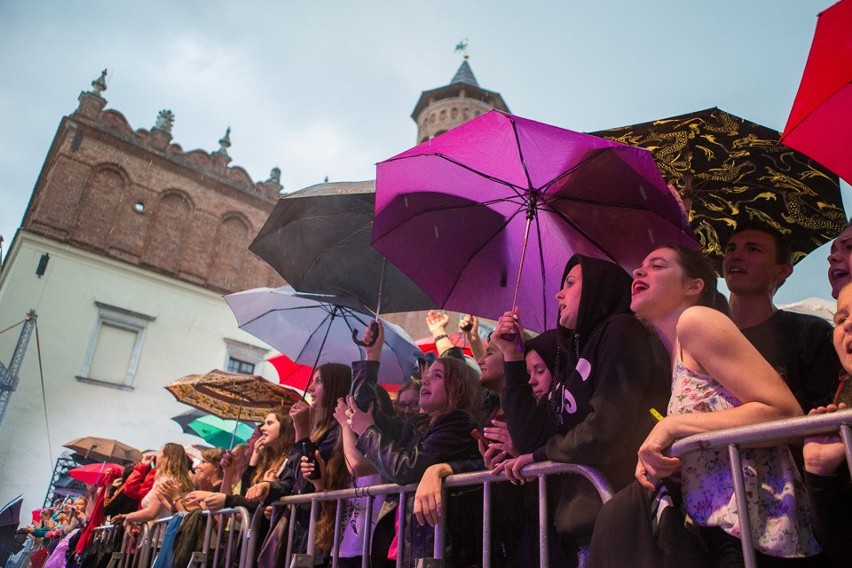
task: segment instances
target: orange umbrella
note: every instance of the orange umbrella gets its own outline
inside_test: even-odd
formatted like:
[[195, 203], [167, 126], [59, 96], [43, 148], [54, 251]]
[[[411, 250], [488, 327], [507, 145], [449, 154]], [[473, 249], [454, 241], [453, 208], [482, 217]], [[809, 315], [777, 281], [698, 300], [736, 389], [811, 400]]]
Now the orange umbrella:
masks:
[[260, 422], [274, 409], [283, 408], [288, 411], [291, 405], [302, 398], [300, 394], [292, 390], [275, 384], [260, 376], [237, 374], [219, 370], [214, 370], [205, 374], [188, 375], [172, 382], [164, 387], [179, 401], [224, 419], [246, 420]]

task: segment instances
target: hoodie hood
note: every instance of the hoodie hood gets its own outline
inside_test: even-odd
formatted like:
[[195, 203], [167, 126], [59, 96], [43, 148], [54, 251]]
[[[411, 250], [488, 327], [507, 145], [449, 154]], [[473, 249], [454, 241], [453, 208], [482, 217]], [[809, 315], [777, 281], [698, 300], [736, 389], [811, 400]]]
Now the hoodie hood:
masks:
[[562, 275], [562, 283], [571, 269], [578, 264], [581, 266], [583, 283], [581, 293], [576, 328], [570, 331], [559, 325], [560, 335], [563, 339], [563, 344], [578, 356], [584, 344], [597, 326], [611, 316], [623, 313], [630, 314], [631, 291], [632, 279], [622, 268], [612, 262], [577, 254], [570, 258]]
[[525, 350], [525, 354], [535, 350], [545, 363], [554, 377], [556, 376], [558, 345], [558, 333], [556, 329], [550, 329], [533, 338], [526, 341], [524, 345]]

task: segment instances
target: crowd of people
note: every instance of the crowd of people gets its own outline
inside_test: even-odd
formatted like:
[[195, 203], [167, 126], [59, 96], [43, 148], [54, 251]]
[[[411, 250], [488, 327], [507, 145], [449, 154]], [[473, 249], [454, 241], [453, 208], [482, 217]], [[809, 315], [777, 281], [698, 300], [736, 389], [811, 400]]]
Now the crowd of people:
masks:
[[[287, 516], [272, 515], [272, 503], [289, 495], [390, 483], [419, 485], [403, 503], [395, 496], [373, 498], [371, 515], [366, 515], [367, 497], [347, 500], [339, 518], [332, 502], [322, 505], [314, 537], [314, 565], [329, 565], [333, 546], [339, 546], [339, 566], [360, 566], [366, 538], [372, 566], [392, 566], [401, 554], [407, 567], [432, 554], [435, 523], [445, 521], [448, 566], [477, 566], [484, 546], [490, 546], [494, 566], [538, 565], [538, 493], [524, 467], [547, 460], [592, 466], [601, 472], [617, 493], [605, 505], [587, 479], [569, 475], [548, 478], [550, 563], [561, 566], [687, 565], [742, 566], [741, 538], [752, 539], [760, 566], [847, 566], [852, 550], [852, 496], [843, 445], [838, 436], [817, 436], [778, 447], [743, 450], [752, 535], [742, 535], [728, 453], [708, 449], [675, 459], [666, 452], [676, 440], [699, 433], [802, 415], [830, 413], [846, 405], [834, 397], [852, 367], [852, 226], [846, 228], [832, 246], [828, 281], [838, 302], [834, 327], [819, 318], [777, 309], [772, 296], [794, 269], [783, 237], [767, 225], [742, 226], [726, 245], [722, 271], [730, 296], [718, 292], [716, 270], [700, 253], [677, 246], [661, 246], [630, 274], [613, 263], [577, 254], [568, 259], [553, 309], [558, 312], [558, 327], [531, 338], [523, 326], [524, 313], [505, 312], [485, 343], [474, 316], [464, 316], [459, 325], [474, 358], [449, 341], [447, 314], [431, 311], [426, 320], [440, 356], [424, 362], [420, 376], [406, 378], [394, 401], [377, 382], [384, 331], [380, 321], [363, 331], [364, 360], [324, 364], [316, 369], [308, 390], [311, 399], [269, 414], [248, 442], [229, 451], [208, 450], [194, 466], [180, 445], [169, 444], [118, 476], [103, 497], [47, 509], [29, 532], [51, 542], [48, 563], [60, 552], [86, 549], [72, 536], [95, 522], [136, 524], [199, 510], [241, 506], [266, 515], [258, 565], [277, 565], [289, 526]], [[444, 476], [485, 469], [512, 482], [494, 485], [491, 543], [481, 543], [481, 486], [441, 491]], [[296, 549], [307, 550], [307, 511], [295, 518]], [[401, 506], [411, 520], [399, 530], [395, 513]], [[670, 504], [664, 516], [654, 512], [661, 501]], [[670, 531], [668, 544], [659, 542], [663, 527]]]

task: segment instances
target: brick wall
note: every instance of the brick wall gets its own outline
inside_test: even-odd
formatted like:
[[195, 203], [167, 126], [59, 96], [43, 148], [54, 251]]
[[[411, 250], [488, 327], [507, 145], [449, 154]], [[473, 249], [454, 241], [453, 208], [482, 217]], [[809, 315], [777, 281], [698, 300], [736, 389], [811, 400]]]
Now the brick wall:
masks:
[[254, 183], [244, 169], [228, 165], [229, 157], [197, 150], [185, 153], [179, 145], [171, 143], [170, 135], [158, 130], [133, 130], [120, 112], [104, 109], [106, 101], [93, 93], [82, 93], [76, 113], [63, 118], [36, 185], [23, 225], [23, 229], [81, 248], [223, 293], [259, 286], [280, 286], [284, 281], [269, 267], [246, 249], [276, 203], [279, 187], [262, 182]]

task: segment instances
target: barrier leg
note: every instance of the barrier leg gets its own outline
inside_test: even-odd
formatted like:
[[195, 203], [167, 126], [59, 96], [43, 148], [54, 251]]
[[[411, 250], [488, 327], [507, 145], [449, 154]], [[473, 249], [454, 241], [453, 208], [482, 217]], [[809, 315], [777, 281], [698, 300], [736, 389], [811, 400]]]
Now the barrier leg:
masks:
[[749, 513], [745, 490], [741, 458], [737, 444], [728, 444], [728, 452], [731, 464], [732, 475], [737, 503], [741, 534], [741, 538], [744, 562], [745, 568], [755, 568], [756, 564], [755, 551], [752, 543], [750, 521]]

